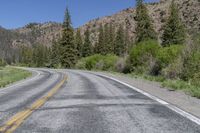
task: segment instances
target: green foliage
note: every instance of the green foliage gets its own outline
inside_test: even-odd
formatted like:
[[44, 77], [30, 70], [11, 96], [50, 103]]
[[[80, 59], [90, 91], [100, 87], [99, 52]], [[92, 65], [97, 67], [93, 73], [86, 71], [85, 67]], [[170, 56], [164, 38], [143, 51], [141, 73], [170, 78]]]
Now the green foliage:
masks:
[[161, 47], [159, 45], [157, 41], [151, 40], [147, 40], [149, 41], [144, 41], [139, 43], [134, 47], [132, 49], [129, 56], [129, 60], [128, 62], [130, 63], [131, 71], [133, 71], [137, 73], [151, 73], [150, 70], [152, 66], [150, 65], [156, 65], [153, 63], [156, 63], [156, 59], [157, 53]]
[[77, 54], [79, 58], [82, 57], [82, 54], [83, 42], [81, 34], [80, 29], [78, 29], [75, 36], [75, 42], [77, 53]]
[[32, 75], [31, 74], [31, 73], [27, 71], [19, 69], [9, 67], [5, 67], [1, 69], [0, 72], [0, 88], [12, 83], [26, 78]]
[[197, 86], [199, 86], [200, 88], [200, 71], [198, 71], [198, 72], [194, 74], [191, 80], [192, 85]]
[[162, 84], [163, 87], [167, 87], [173, 90], [182, 90], [186, 92], [195, 97], [200, 98], [200, 86], [194, 86], [190, 84], [187, 82], [180, 80], [165, 80]]
[[63, 24], [62, 38], [61, 39], [59, 42], [60, 42], [60, 61], [63, 67], [68, 68], [72, 68], [75, 64], [77, 59], [77, 55], [76, 48], [74, 42], [74, 31], [72, 26], [70, 14], [68, 9], [66, 9], [65, 18]]
[[196, 77], [195, 74], [200, 72], [200, 51], [198, 50], [199, 51], [195, 51], [192, 53], [191, 54], [189, 57], [185, 58], [183, 64], [182, 79], [187, 80], [188, 80], [192, 79]]
[[43, 45], [39, 44], [38, 44], [32, 48], [27, 46], [21, 46], [20, 51], [20, 58], [19, 63], [23, 66], [28, 66], [39, 67], [43, 67], [47, 66], [50, 62], [51, 49]]
[[105, 34], [106, 38], [107, 36], [106, 42], [107, 46], [106, 50], [107, 48], [107, 54], [114, 54], [114, 46], [115, 32], [115, 28], [112, 24], [111, 22], [107, 28], [108, 28], [108, 29], [106, 33]]
[[157, 50], [157, 58], [160, 63], [161, 63], [162, 67], [165, 67], [174, 62], [175, 58], [176, 60], [177, 58], [181, 53], [183, 49], [183, 46], [179, 45], [172, 45], [172, 46], [160, 48], [158, 52]]
[[92, 53], [92, 45], [90, 39], [90, 33], [88, 27], [84, 34], [85, 35], [85, 39], [82, 50], [82, 57], [86, 57], [91, 55]]
[[131, 38], [129, 34], [130, 27], [130, 23], [129, 20], [126, 20], [126, 24], [125, 33], [124, 32], [125, 36], [125, 55], [129, 55], [127, 54], [129, 53], [131, 48], [132, 48], [132, 44], [134, 43], [131, 42]]
[[103, 55], [110, 54], [114, 54], [114, 45], [115, 33], [115, 29], [112, 24], [111, 22], [110, 24], [100, 25], [99, 30], [98, 41], [95, 46], [95, 51], [93, 51], [97, 54], [101, 54]]
[[0, 67], [2, 67], [6, 66], [6, 62], [2, 59], [0, 57]]
[[114, 53], [118, 56], [124, 56], [126, 50], [125, 41], [125, 35], [124, 30], [121, 24], [116, 34], [116, 36], [114, 46]]
[[154, 29], [151, 18], [149, 17], [147, 8], [146, 7], [143, 3], [143, 0], [136, 0], [137, 4], [136, 13], [136, 19], [137, 23], [136, 30], [136, 42], [139, 42], [151, 39], [156, 40], [157, 40], [157, 35]]
[[172, 2], [170, 8], [170, 15], [165, 26], [164, 27], [164, 32], [162, 38], [162, 45], [164, 46], [168, 46], [172, 44], [184, 44], [186, 35], [185, 32], [185, 30], [182, 22], [181, 21], [180, 17], [179, 16], [179, 12], [177, 6], [174, 1], [175, 0], [172, 0]]
[[33, 49], [31, 47], [25, 46], [21, 46], [20, 49], [20, 57], [21, 57], [19, 62], [23, 64], [27, 64], [25, 65], [30, 66], [32, 64], [33, 60]]
[[115, 69], [115, 63], [117, 62], [118, 58], [117, 56], [111, 55], [104, 55], [106, 56], [97, 54], [92, 56], [91, 56], [84, 58], [83, 58], [77, 62], [79, 63], [76, 64], [76, 68], [82, 69], [93, 70], [101, 70], [114, 71]]
[[104, 34], [104, 29], [103, 25], [100, 25], [99, 30], [98, 42], [97, 43], [95, 47], [95, 52], [96, 54], [100, 54], [105, 55], [106, 54], [105, 47], [105, 34], [104, 36], [105, 32]]
[[59, 55], [60, 50], [59, 46], [60, 46], [58, 41], [57, 43], [54, 39], [51, 49], [51, 53], [49, 53], [50, 55], [50, 66], [56, 68], [59, 66], [60, 62], [60, 53]]
[[44, 66], [48, 65], [49, 61], [50, 61], [50, 57], [49, 57], [51, 54], [51, 50], [45, 46], [40, 44], [39, 44], [33, 48], [33, 53], [32, 62], [32, 66], [40, 67], [44, 67]]

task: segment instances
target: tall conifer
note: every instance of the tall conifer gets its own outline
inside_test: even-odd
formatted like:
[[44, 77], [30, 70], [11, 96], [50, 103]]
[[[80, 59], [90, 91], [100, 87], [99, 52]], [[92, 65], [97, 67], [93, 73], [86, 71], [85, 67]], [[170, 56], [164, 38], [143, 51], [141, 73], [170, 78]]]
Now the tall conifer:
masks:
[[62, 33], [62, 37], [60, 41], [60, 55], [61, 53], [60, 59], [62, 60], [60, 60], [63, 67], [67, 68], [71, 68], [75, 65], [77, 57], [76, 48], [74, 42], [74, 32], [71, 21], [71, 17], [68, 9], [66, 9], [65, 16], [64, 20]]
[[105, 40], [104, 29], [103, 25], [100, 25], [99, 30], [98, 41], [96, 46], [95, 47], [95, 53], [100, 54], [105, 54]]
[[179, 12], [176, 4], [175, 4], [174, 0], [172, 0], [172, 2], [170, 8], [170, 15], [165, 26], [164, 27], [164, 32], [162, 38], [162, 45], [164, 46], [168, 46], [172, 44], [183, 44], [185, 40], [185, 34], [186, 36], [183, 24], [181, 21], [181, 20], [179, 16]]
[[92, 45], [90, 39], [90, 32], [88, 27], [84, 34], [85, 37], [83, 46], [82, 51], [82, 57], [86, 57], [92, 55]]
[[154, 30], [152, 23], [152, 21], [148, 14], [148, 10], [143, 2], [143, 0], [136, 0], [137, 4], [136, 13], [136, 19], [137, 23], [136, 30], [136, 42], [139, 42], [144, 41], [150, 39], [157, 39], [157, 35], [155, 31]]
[[125, 54], [125, 35], [124, 37], [125, 33], [124, 35], [124, 30], [121, 24], [116, 34], [116, 36], [114, 46], [114, 53], [118, 56], [124, 56]]
[[83, 42], [81, 34], [80, 29], [78, 29], [75, 36], [75, 42], [77, 53], [77, 54], [79, 58], [82, 57], [82, 54]]

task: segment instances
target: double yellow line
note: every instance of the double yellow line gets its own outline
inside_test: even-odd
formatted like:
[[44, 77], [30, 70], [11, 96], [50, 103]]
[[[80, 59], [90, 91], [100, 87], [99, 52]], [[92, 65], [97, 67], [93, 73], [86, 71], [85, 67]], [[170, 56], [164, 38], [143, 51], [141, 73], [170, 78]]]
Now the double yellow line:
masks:
[[35, 102], [29, 107], [31, 108], [24, 109], [26, 110], [20, 112], [15, 115], [9, 120], [1, 127], [0, 128], [0, 133], [12, 133], [27, 119], [34, 111], [38, 109], [45, 104], [45, 102], [51, 98], [61, 87], [65, 82], [67, 80], [67, 76], [64, 76], [63, 80], [59, 83], [53, 88], [52, 89], [48, 94]]

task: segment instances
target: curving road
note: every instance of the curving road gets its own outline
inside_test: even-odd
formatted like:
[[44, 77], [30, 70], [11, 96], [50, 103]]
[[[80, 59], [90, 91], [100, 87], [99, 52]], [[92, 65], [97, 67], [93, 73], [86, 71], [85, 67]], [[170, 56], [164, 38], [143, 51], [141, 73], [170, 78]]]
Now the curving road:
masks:
[[67, 74], [67, 81], [57, 90], [55, 95], [53, 95], [41, 106], [31, 110], [34, 110], [23, 121], [13, 132], [20, 133], [95, 133], [200, 133], [200, 125], [197, 124], [171, 110], [163, 105], [132, 89], [113, 80], [90, 73], [76, 70], [59, 70], [59, 71], [44, 69], [31, 69], [40, 73], [33, 79], [29, 79], [22, 83], [15, 86], [0, 90], [0, 125], [4, 126], [10, 118], [19, 112], [25, 110], [31, 106], [34, 102], [48, 94], [59, 82], [61, 82], [65, 74]]

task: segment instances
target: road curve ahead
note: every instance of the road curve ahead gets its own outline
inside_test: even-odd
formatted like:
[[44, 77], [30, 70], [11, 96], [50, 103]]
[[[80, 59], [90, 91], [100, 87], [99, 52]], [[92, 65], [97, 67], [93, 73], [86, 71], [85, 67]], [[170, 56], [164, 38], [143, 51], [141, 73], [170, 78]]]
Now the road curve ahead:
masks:
[[39, 77], [29, 83], [23, 85], [18, 87], [0, 91], [0, 124], [2, 125], [13, 116], [13, 115], [29, 106], [44, 95], [45, 95], [57, 84], [62, 81], [63, 75], [67, 74], [68, 79], [61, 87], [56, 94], [46, 101], [44, 105], [32, 112], [30, 116], [25, 119], [21, 125], [16, 128], [15, 133], [94, 133], [200, 133], [200, 126], [186, 118], [174, 112], [166, 107], [136, 91], [115, 81], [82, 71], [68, 70], [63, 70], [59, 73], [52, 70], [37, 70], [42, 73]]

